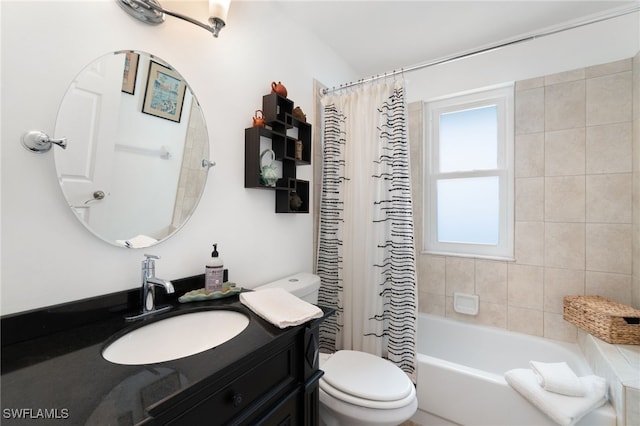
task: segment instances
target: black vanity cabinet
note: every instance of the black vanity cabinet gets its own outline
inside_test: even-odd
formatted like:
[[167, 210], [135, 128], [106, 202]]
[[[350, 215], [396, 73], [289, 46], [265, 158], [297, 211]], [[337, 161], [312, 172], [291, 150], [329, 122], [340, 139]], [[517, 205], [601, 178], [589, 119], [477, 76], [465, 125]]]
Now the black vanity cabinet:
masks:
[[0, 317], [2, 335], [0, 405], [3, 425], [38, 425], [44, 417], [65, 419], [64, 425], [176, 425], [199, 426], [244, 425], [298, 425], [313, 426], [319, 424], [319, 379], [323, 373], [319, 370], [318, 349], [319, 324], [335, 311], [322, 307], [323, 316], [300, 325], [281, 329], [264, 320], [240, 303], [238, 295], [217, 300], [182, 304], [177, 302], [177, 296], [204, 286], [204, 274], [174, 281], [175, 295], [161, 295], [159, 302], [173, 304], [172, 311], [144, 321], [153, 322], [164, 317], [211, 309], [235, 310], [251, 318], [246, 330], [220, 346], [183, 358], [147, 365], [123, 365], [111, 363], [102, 357], [102, 349], [114, 338], [127, 332], [133, 325], [123, 319], [139, 309], [139, 290], [131, 290], [8, 316]]
[[319, 322], [311, 322], [292, 333], [278, 337], [268, 346], [239, 360], [227, 369], [207, 379], [205, 384], [196, 392], [184, 397], [178, 396], [176, 401], [165, 401], [149, 409], [151, 417], [142, 424], [199, 425], [256, 425], [293, 426], [300, 425], [313, 426], [319, 424], [318, 417], [319, 391], [318, 382], [323, 373], [318, 368], [318, 330]]

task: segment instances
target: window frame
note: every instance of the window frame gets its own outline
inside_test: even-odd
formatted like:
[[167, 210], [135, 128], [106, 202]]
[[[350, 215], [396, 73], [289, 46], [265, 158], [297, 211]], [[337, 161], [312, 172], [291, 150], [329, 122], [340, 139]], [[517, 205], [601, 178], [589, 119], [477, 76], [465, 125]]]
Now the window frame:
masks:
[[[423, 253], [507, 260], [514, 260], [514, 207], [515, 203], [514, 186], [514, 123], [515, 119], [514, 102], [514, 83], [424, 102], [425, 127], [424, 174], [424, 183]], [[497, 176], [499, 181], [499, 240], [497, 245], [453, 242], [441, 242], [437, 240], [438, 219], [437, 193], [436, 188], [438, 180], [448, 179], [482, 177]], [[447, 172], [439, 172], [439, 118], [442, 114], [484, 107], [496, 104], [498, 127], [497, 165], [496, 169]]]

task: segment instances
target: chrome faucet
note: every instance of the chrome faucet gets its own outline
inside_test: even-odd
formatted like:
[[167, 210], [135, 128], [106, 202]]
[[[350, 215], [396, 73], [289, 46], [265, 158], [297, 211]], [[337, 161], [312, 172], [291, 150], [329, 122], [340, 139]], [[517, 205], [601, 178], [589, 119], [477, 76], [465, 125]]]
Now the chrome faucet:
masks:
[[158, 256], [145, 254], [145, 260], [142, 261], [142, 289], [141, 293], [142, 299], [142, 313], [137, 315], [125, 318], [128, 320], [134, 320], [171, 309], [171, 306], [165, 306], [160, 308], [156, 308], [155, 303], [155, 287], [163, 287], [168, 295], [174, 293], [174, 289], [173, 285], [170, 281], [158, 278], [155, 275], [155, 260], [161, 258]]

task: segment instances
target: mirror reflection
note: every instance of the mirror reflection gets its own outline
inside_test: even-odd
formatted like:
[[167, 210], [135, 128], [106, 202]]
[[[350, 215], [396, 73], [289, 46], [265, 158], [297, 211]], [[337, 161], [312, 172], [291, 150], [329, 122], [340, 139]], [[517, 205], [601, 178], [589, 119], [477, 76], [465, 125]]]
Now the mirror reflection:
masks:
[[184, 78], [172, 67], [158, 57], [141, 52], [123, 51], [105, 55], [85, 67], [72, 82], [63, 99], [58, 114], [55, 129], [55, 137], [67, 137], [67, 150], [55, 150], [55, 162], [58, 180], [69, 205], [81, 222], [98, 237], [114, 245], [131, 248], [148, 247], [169, 237], [183, 226], [197, 206], [205, 185], [208, 169], [202, 161], [209, 158], [208, 136], [205, 121], [198, 102]]

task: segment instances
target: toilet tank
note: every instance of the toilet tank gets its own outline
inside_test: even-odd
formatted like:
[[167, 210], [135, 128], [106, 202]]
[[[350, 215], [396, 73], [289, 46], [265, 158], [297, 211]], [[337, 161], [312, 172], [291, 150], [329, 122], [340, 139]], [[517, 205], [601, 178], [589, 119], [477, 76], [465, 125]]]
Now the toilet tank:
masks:
[[257, 291], [267, 288], [282, 288], [300, 298], [301, 299], [313, 304], [318, 304], [318, 292], [320, 284], [320, 277], [310, 273], [306, 273], [299, 273], [253, 288]]

